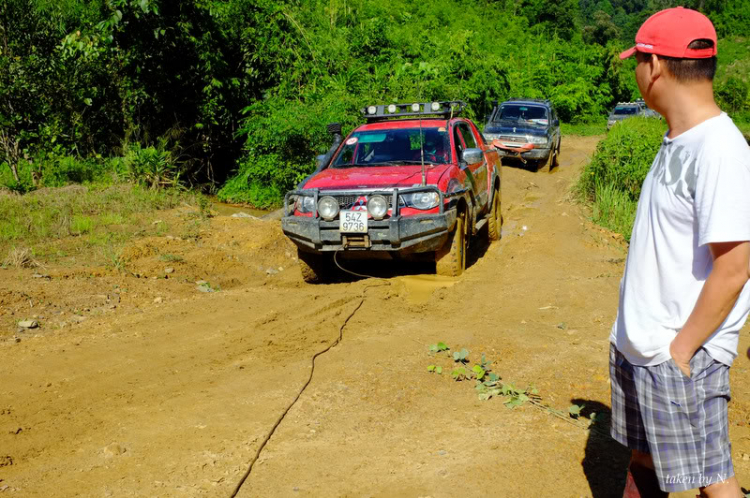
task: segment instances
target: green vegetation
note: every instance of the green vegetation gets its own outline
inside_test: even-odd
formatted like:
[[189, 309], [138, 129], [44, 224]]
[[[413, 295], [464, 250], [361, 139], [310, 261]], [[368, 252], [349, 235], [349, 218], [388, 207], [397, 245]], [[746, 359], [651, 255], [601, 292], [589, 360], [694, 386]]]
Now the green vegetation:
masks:
[[561, 123], [561, 131], [562, 135], [594, 136], [605, 134], [607, 130], [606, 128], [607, 124], [605, 119], [599, 120], [572, 124], [566, 123]]
[[600, 121], [615, 102], [637, 98], [632, 60], [621, 62], [616, 55], [633, 41], [635, 30], [651, 12], [679, 4], [701, 9], [714, 19], [721, 39], [717, 97], [739, 122], [750, 123], [748, 45], [750, 8], [745, 0], [483, 0], [418, 2], [413, 0], [293, 0], [3, 0], [0, 4], [0, 184], [19, 192], [69, 183], [131, 181], [153, 188], [181, 185], [219, 192], [220, 199], [247, 202], [263, 207], [278, 203], [284, 192], [312, 172], [315, 156], [325, 151], [330, 141], [324, 126], [331, 121], [342, 122], [346, 131], [361, 121], [359, 109], [371, 102], [459, 99], [469, 102], [469, 116], [483, 122], [493, 100], [517, 96], [551, 98], [571, 133], [597, 134]]
[[12, 195], [0, 195], [0, 211], [4, 214], [0, 219], [0, 256], [6, 256], [6, 260], [19, 251], [29, 251], [34, 258], [49, 259], [66, 256], [68, 250], [77, 251], [100, 248], [105, 259], [115, 261], [118, 248], [135, 236], [158, 233], [162, 224], [153, 225], [146, 215], [158, 209], [172, 208], [182, 201], [193, 200], [193, 196], [177, 190], [150, 190], [137, 185], [125, 185], [106, 187], [71, 187], [53, 190], [42, 190], [24, 196]]
[[667, 126], [663, 121], [645, 118], [630, 118], [615, 125], [598, 145], [592, 160], [583, 171], [577, 187], [582, 198], [593, 204], [593, 221], [611, 230], [620, 233], [629, 241], [642, 184], [659, 149]]

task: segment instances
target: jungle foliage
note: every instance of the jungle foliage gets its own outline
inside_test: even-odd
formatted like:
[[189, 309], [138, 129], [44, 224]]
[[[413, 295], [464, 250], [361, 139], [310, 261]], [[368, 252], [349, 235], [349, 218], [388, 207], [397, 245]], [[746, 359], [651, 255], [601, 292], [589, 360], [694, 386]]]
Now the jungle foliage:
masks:
[[459, 99], [469, 102], [469, 116], [482, 121], [493, 100], [516, 96], [551, 98], [565, 123], [598, 122], [614, 102], [638, 97], [630, 61], [621, 62], [616, 54], [631, 43], [636, 29], [649, 13], [679, 3], [701, 9], [713, 18], [722, 37], [717, 94], [725, 108], [738, 117], [749, 111], [748, 48], [750, 0], [475, 0], [418, 2], [409, 0], [131, 0], [0, 0], [0, 181], [19, 192], [69, 181], [89, 181], [103, 175], [133, 179], [150, 187], [179, 184], [218, 190], [221, 198], [268, 207], [313, 170], [315, 156], [325, 151], [330, 140], [325, 131], [327, 122], [342, 122], [346, 132], [361, 121], [359, 109], [371, 102]]

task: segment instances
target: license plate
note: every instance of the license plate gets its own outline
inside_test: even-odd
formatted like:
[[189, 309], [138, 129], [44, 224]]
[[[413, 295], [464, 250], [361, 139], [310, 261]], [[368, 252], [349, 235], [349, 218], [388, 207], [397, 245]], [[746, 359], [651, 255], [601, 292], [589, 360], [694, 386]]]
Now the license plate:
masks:
[[340, 211], [340, 232], [347, 233], [367, 233], [368, 230], [367, 225], [367, 211]]

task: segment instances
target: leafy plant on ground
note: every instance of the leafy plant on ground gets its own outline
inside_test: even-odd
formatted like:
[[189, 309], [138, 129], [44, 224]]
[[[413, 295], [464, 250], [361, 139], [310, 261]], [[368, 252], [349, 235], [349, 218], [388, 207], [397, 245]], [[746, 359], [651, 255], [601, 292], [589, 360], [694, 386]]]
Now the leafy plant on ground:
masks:
[[[536, 390], [532, 387], [522, 390], [518, 389], [511, 384], [501, 382], [500, 376], [492, 370], [492, 362], [487, 359], [485, 354], [481, 355], [480, 361], [475, 363], [469, 369], [470, 360], [469, 356], [470, 352], [464, 348], [450, 354], [450, 349], [444, 341], [429, 346], [429, 354], [440, 360], [448, 369], [452, 362], [451, 377], [458, 382], [468, 380], [474, 380], [476, 389], [481, 400], [487, 400], [493, 397], [501, 396], [506, 398], [505, 405], [510, 408], [522, 405], [538, 394]], [[428, 372], [442, 374], [444, 367], [436, 362], [427, 367]]]
[[[568, 411], [571, 417], [576, 418], [581, 414], [581, 412], [585, 406], [586, 405], [581, 405], [573, 404], [569, 407]], [[590, 419], [594, 420], [593, 418]]]

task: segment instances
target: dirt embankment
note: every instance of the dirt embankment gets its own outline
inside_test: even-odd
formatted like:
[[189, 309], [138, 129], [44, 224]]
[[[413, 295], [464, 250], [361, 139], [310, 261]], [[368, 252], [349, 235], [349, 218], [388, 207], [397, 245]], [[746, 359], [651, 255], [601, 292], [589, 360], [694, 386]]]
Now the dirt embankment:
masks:
[[[504, 237], [489, 247], [476, 241], [468, 271], [457, 280], [420, 275], [424, 268], [404, 266], [395, 278], [381, 265], [367, 265], [369, 273], [387, 277], [316, 286], [302, 285], [291, 246], [275, 222], [220, 216], [192, 237], [155, 237], [135, 241], [122, 255], [121, 268], [61, 267], [0, 271], [0, 490], [11, 496], [229, 496], [279, 415], [288, 407], [309, 375], [311, 357], [331, 344], [343, 330], [343, 342], [318, 359], [312, 383], [282, 421], [238, 496], [587, 496], [620, 496], [627, 453], [598, 430], [587, 430], [528, 403], [510, 410], [498, 398], [480, 402], [472, 384], [429, 373], [429, 345], [442, 340], [454, 349], [468, 348], [472, 362], [484, 352], [494, 371], [517, 387], [535, 386], [544, 404], [566, 413], [572, 402], [603, 415], [596, 426], [606, 429], [609, 400], [607, 340], [617, 303], [617, 287], [626, 251], [619, 239], [589, 223], [568, 197], [569, 186], [596, 145], [596, 137], [564, 139], [560, 167], [550, 174], [505, 167], [503, 174]], [[737, 476], [746, 487], [750, 482], [750, 363], [741, 356], [733, 369], [730, 425]], [[15, 324], [22, 319], [37, 320], [41, 327], [18, 332]], [[745, 330], [740, 345], [743, 352], [750, 344]]]

